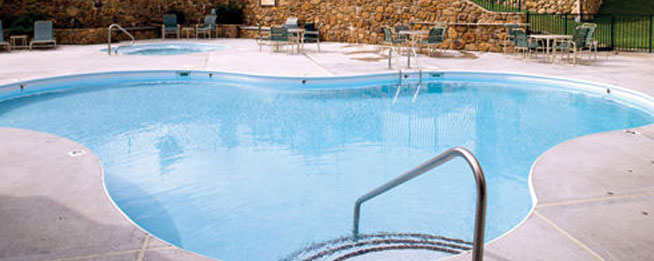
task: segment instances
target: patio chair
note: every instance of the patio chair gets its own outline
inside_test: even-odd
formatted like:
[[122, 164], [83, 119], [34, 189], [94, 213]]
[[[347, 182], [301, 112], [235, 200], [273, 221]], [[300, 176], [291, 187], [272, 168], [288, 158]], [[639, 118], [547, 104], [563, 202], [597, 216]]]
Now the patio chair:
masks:
[[3, 31], [2, 22], [0, 19], [0, 47], [2, 46], [6, 46], [7, 51], [11, 51], [11, 46], [8, 42], [4, 41], [4, 38], [2, 33]]
[[438, 46], [443, 42], [445, 41], [445, 37], [446, 29], [447, 28], [443, 27], [436, 26], [431, 28], [428, 35], [426, 39], [421, 41], [418, 41], [418, 45], [421, 46], [426, 46], [428, 50], [428, 56], [431, 56], [432, 47], [437, 47], [436, 49], [438, 50]]
[[516, 45], [515, 38], [515, 33], [514, 29], [518, 29], [520, 28], [518, 24], [506, 24], [505, 27], [507, 29], [507, 33], [508, 33], [504, 40], [503, 52], [506, 54], [508, 48], [507, 47], [511, 44]]
[[51, 47], [56, 48], [56, 42], [53, 37], [53, 23], [50, 21], [35, 21], [34, 26], [34, 37], [30, 42], [29, 49], [32, 50], [35, 44], [39, 45], [42, 47]]
[[299, 27], [298, 22], [298, 18], [296, 17], [288, 17], [283, 27], [290, 29], [294, 29]]
[[255, 39], [256, 42], [259, 46], [259, 50], [261, 53], [263, 46], [270, 43], [270, 34], [272, 32], [268, 29], [269, 30], [263, 30], [261, 25], [258, 23], [257, 22], [258, 33], [256, 38]]
[[275, 47], [275, 49], [273, 50], [279, 51], [281, 46], [285, 46], [292, 45], [292, 44], [289, 33], [288, 32], [288, 28], [281, 26], [283, 27], [271, 27], [270, 33], [270, 37], [269, 41], [271, 45]]
[[513, 29], [513, 34], [515, 38], [515, 45], [516, 53], [521, 50], [523, 53], [523, 57], [530, 58], [532, 51], [544, 50], [542, 43], [538, 42], [534, 42], [531, 40], [523, 29]]
[[307, 42], [311, 43], [316, 42], [317, 44], [317, 49], [319, 53], [320, 51], [320, 26], [316, 27], [315, 23], [306, 23], [304, 26], [305, 31], [304, 42], [307, 43]]
[[165, 39], [167, 34], [176, 34], [176, 35], [179, 40], [180, 36], [180, 27], [178, 23], [177, 25], [177, 15], [175, 14], [166, 14], [163, 16], [162, 33], [162, 39]]
[[590, 28], [583, 25], [576, 27], [571, 40], [561, 41], [556, 43], [556, 51], [561, 53], [561, 55], [566, 54], [569, 62], [571, 52], [573, 55], [573, 65], [576, 65], [577, 57], [577, 53], [582, 53], [584, 49], [588, 49], [590, 52], [590, 46], [586, 45], [589, 32]]
[[[396, 39], [393, 34], [393, 33], [390, 28], [386, 27], [382, 27], [383, 36], [383, 40], [382, 45], [388, 47], [389, 53], [389, 68], [390, 66], [390, 60], [392, 56], [392, 52], [394, 48], [396, 51], [399, 55], [401, 52], [401, 48], [407, 44], [409, 42], [405, 39]], [[381, 52], [385, 51], [381, 48]]]
[[401, 39], [407, 41], [409, 41], [409, 35], [401, 34], [399, 33], [403, 31], [408, 31], [410, 30], [408, 25], [396, 25], [394, 28], [395, 33], [397, 37], [397, 39]]
[[[204, 21], [203, 25], [197, 24], [195, 29], [196, 33], [196, 39], [198, 39], [200, 34], [200, 33], [204, 33], [204, 37], [207, 38], [211, 38], [211, 33], [216, 27], [216, 20], [217, 16], [215, 15], [207, 15], [204, 17]], [[218, 36], [216, 32], [216, 39], [217, 37]]]
[[596, 61], [598, 52], [598, 48], [599, 42], [595, 39], [594, 38], [594, 32], [596, 31], [597, 25], [598, 24], [590, 23], [585, 23], [581, 26], [584, 26], [588, 28], [588, 31], [586, 36], [585, 47], [589, 49], [590, 50], [589, 57], [589, 61], [591, 56], [594, 48], [594, 55], [593, 60]]

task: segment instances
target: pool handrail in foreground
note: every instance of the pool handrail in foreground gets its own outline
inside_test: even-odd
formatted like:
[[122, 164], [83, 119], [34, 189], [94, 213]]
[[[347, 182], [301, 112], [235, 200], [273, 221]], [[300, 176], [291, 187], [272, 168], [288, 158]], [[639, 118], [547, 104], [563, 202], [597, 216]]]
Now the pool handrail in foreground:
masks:
[[476, 157], [468, 150], [462, 147], [454, 147], [417, 167], [394, 179], [380, 186], [358, 198], [355, 203], [354, 209], [353, 228], [353, 234], [355, 241], [358, 237], [359, 227], [360, 208], [363, 203], [408, 181], [453, 159], [459, 157], [465, 159], [474, 174], [477, 187], [477, 198], [472, 256], [474, 261], [483, 261], [483, 255], [486, 207], [487, 198], [486, 193], [486, 184], [483, 171]]

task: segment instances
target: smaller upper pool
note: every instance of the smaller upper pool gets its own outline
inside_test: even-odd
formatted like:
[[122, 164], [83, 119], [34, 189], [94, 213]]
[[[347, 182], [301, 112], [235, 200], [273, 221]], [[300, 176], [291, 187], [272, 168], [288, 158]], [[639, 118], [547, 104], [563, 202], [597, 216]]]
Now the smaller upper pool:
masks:
[[[118, 50], [118, 54], [135, 55], [173, 55], [195, 53], [208, 52], [225, 49], [227, 48], [227, 46], [193, 43], [154, 43], [150, 44], [140, 44], [129, 46], [120, 47]], [[104, 48], [100, 51], [107, 52], [107, 48]], [[116, 46], [111, 49], [115, 50]]]

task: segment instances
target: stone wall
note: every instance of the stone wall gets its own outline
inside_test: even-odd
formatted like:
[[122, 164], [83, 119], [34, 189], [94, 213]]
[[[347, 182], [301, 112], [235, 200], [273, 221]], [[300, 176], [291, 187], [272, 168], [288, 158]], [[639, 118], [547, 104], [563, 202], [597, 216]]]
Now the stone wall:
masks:
[[0, 0], [0, 19], [4, 20], [5, 27], [9, 26], [7, 22], [30, 12], [36, 12], [48, 15], [55, 23], [57, 28], [73, 28], [77, 27], [88, 28], [99, 28], [106, 27], [115, 22], [125, 27], [148, 26], [161, 24], [163, 14], [170, 10], [176, 10], [184, 12], [188, 24], [199, 23], [205, 14], [209, 13], [217, 4], [229, 0], [100, 0], [101, 6], [97, 8], [94, 0], [50, 0], [46, 1], [38, 0]]
[[[251, 25], [259, 23], [265, 26], [282, 24], [288, 17], [295, 16], [299, 17], [301, 22], [316, 21], [322, 25], [321, 36], [324, 41], [378, 43], [382, 40], [381, 27], [414, 21], [433, 22], [466, 23], [489, 22], [504, 23], [524, 22], [524, 16], [520, 14], [500, 13], [490, 12], [466, 0], [277, 0], [277, 5], [273, 7], [261, 7], [258, 0], [238, 0], [244, 7], [245, 23]], [[126, 27], [134, 27], [160, 25], [163, 14], [171, 9], [183, 11], [187, 19], [187, 23], [197, 23], [217, 4], [226, 0], [100, 0], [102, 7], [96, 7], [95, 1], [63, 0], [40, 1], [34, 0], [0, 0], [0, 16], [6, 20], [11, 20], [30, 11], [36, 11], [50, 15], [57, 28], [71, 28], [80, 27], [93, 29], [76, 29], [56, 30], [55, 34], [61, 43], [103, 43], [106, 39], [106, 31], [101, 30], [112, 23], [118, 23]], [[448, 38], [444, 46], [449, 48], [475, 50], [500, 50], [502, 39], [507, 35], [503, 26], [475, 26], [455, 25], [448, 29]], [[225, 35], [234, 36], [239, 33], [233, 28], [225, 31]], [[427, 29], [428, 25], [415, 28]]]
[[[563, 13], [578, 14], [579, 12], [578, 4], [579, 0], [523, 0], [524, 6], [529, 10], [533, 12], [542, 13], [540, 14], [547, 13], [549, 14], [554, 13], [560, 14]], [[582, 0], [583, 14], [596, 14], [599, 10], [603, 0]], [[516, 1], [514, 0], [506, 0], [509, 1]]]
[[[428, 22], [471, 23], [519, 23], [524, 22], [524, 15], [512, 13], [498, 13], [490, 12], [466, 0], [301, 0], [297, 1], [287, 0], [277, 0], [277, 5], [273, 7], [263, 7], [259, 5], [259, 0], [245, 0], [245, 12], [246, 24], [259, 24], [263, 26], [280, 25], [289, 17], [294, 16], [298, 17], [301, 23], [306, 22], [317, 22], [322, 25], [321, 32], [321, 39], [329, 41], [372, 43], [379, 43], [383, 40], [380, 28], [384, 26], [392, 26], [399, 23], [407, 24], [413, 21]], [[443, 46], [454, 49], [487, 50], [499, 51], [506, 32], [504, 26], [477, 26], [459, 25], [448, 28], [448, 38]], [[416, 29], [429, 29], [425, 26], [416, 26]]]
[[[102, 28], [89, 28], [67, 29], [54, 29], [53, 32], [58, 44], [107, 44], [107, 28]], [[131, 32], [136, 40], [150, 39], [158, 37], [160, 36], [159, 30], [143, 30], [141, 31]], [[112, 42], [123, 41], [127, 41], [131, 39], [127, 35], [118, 32], [114, 30], [112, 34]]]

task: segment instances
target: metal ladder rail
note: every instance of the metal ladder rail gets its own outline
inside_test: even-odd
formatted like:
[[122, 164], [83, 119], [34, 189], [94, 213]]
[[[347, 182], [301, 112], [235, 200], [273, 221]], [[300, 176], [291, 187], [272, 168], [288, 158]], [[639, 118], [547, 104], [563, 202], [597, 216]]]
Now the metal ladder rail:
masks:
[[465, 159], [474, 174], [477, 188], [477, 196], [475, 222], [472, 256], [474, 261], [483, 261], [483, 256], [484, 238], [485, 226], [486, 204], [487, 199], [486, 194], [486, 184], [484, 174], [478, 161], [470, 151], [462, 147], [455, 147], [437, 156], [417, 167], [367, 193], [357, 199], [354, 206], [353, 233], [354, 238], [358, 239], [359, 229], [360, 208], [363, 203], [420, 175], [445, 163], [457, 157], [461, 157]]
[[[422, 86], [422, 66], [418, 58], [415, 48], [411, 47], [411, 51], [415, 58], [415, 61], [418, 66], [419, 74], [419, 81], [418, 86], [414, 95], [412, 99], [412, 103], [414, 103], [415, 102], [420, 91]], [[409, 53], [408, 55], [410, 56], [411, 54]]]
[[[125, 45], [127, 46], [131, 46], [134, 44], [135, 40], [134, 36], [118, 24], [111, 24], [108, 28], [108, 54], [111, 55], [111, 50], [112, 52], [111, 45], [111, 34], [114, 27], [118, 28], [120, 30], [126, 34], [131, 38], [131, 41], [129, 45]], [[119, 45], [116, 49], [114, 54], [118, 54], [118, 49], [121, 47], [123, 47], [123, 45]]]
[[403, 80], [402, 82], [403, 75], [402, 70], [399, 59], [400, 59], [400, 50], [401, 46], [391, 46], [390, 50], [389, 51], [389, 69], [393, 67], [391, 67], [391, 62], [393, 50], [395, 50], [395, 52], [399, 55], [396, 55], [396, 61], [398, 73], [398, 80], [397, 89], [394, 97], [392, 101], [393, 106], [395, 104], [399, 96], [402, 86]]

